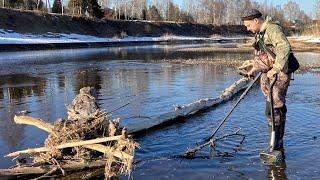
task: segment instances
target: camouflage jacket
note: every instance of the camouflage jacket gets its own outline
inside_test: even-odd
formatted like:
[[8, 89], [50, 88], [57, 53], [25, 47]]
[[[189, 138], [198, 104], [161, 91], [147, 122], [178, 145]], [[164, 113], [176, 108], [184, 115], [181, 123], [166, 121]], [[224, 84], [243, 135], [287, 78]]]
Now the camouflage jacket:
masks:
[[[278, 23], [274, 22], [272, 22], [270, 17], [267, 17], [265, 21], [262, 25], [260, 29], [260, 32], [256, 34], [256, 41], [260, 39], [262, 39], [262, 40], [266, 46], [270, 48], [276, 54], [276, 58], [274, 61], [273, 67], [272, 68], [278, 72], [282, 71], [285, 72], [288, 68], [288, 59], [289, 55], [291, 52], [291, 46], [284, 33], [282, 28]], [[271, 55], [267, 53], [269, 58], [267, 59], [272, 59]]]

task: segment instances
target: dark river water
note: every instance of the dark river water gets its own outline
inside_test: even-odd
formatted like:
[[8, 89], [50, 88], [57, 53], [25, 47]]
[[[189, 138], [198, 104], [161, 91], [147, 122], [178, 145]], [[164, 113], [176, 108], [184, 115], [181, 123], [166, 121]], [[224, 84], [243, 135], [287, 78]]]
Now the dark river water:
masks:
[[[233, 68], [223, 67], [212, 64], [191, 65], [171, 63], [174, 59], [249, 59], [252, 54], [231, 53], [185, 53], [174, 51], [185, 46], [144, 46], [101, 49], [90, 49], [14, 52], [0, 53], [0, 168], [6, 168], [16, 163], [2, 156], [10, 152], [23, 149], [42, 146], [47, 134], [38, 129], [31, 126], [17, 125], [13, 123], [13, 116], [20, 111], [26, 110], [30, 112], [30, 116], [37, 117], [52, 122], [67, 115], [65, 105], [70, 103], [77, 93], [79, 89], [85, 86], [93, 86], [98, 90], [100, 107], [108, 111], [112, 111], [124, 105], [124, 107], [112, 113], [113, 118], [120, 117], [124, 125], [128, 122], [137, 121], [171, 111], [178, 104], [186, 104], [201, 98], [218, 96], [221, 91], [240, 78]], [[318, 159], [320, 151], [320, 70], [314, 69], [304, 73], [296, 74], [288, 90], [287, 101], [288, 112], [287, 117], [285, 140], [285, 151], [286, 159], [285, 163], [277, 167], [267, 165], [261, 162], [258, 156], [260, 151], [267, 147], [267, 126], [264, 114], [264, 98], [258, 87], [254, 88], [240, 104], [219, 132], [218, 136], [232, 132], [241, 127], [241, 133], [246, 137], [242, 146], [238, 147], [240, 138], [234, 137], [219, 142], [215, 151], [206, 148], [196, 154], [195, 160], [175, 158], [204, 138], [210, 135], [212, 131], [235, 103], [236, 99], [223, 104], [173, 124], [149, 131], [135, 138], [142, 148], [136, 151], [135, 158], [137, 162], [134, 167], [132, 175], [134, 179], [265, 179], [269, 178], [284, 179], [318, 179], [320, 175], [320, 163]], [[302, 63], [320, 63], [320, 53], [298, 53], [297, 56]], [[230, 156], [217, 156], [224, 153]]]

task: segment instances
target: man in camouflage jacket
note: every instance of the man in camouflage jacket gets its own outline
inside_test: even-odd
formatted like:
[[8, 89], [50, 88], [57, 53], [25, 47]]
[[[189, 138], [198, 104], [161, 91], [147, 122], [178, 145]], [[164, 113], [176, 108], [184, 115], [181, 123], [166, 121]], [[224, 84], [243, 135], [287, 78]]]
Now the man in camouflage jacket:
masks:
[[[270, 83], [277, 74], [277, 79], [273, 88], [273, 95], [275, 128], [276, 136], [274, 150], [283, 150], [283, 140], [287, 110], [285, 103], [285, 99], [291, 76], [291, 74], [287, 74], [288, 68], [288, 58], [291, 51], [291, 47], [283, 31], [281, 26], [274, 22], [272, 22], [270, 17], [262, 18], [262, 13], [255, 9], [253, 9], [246, 12], [242, 18], [243, 21], [248, 31], [255, 33], [255, 57], [251, 64], [251, 69], [246, 73], [249, 77], [253, 75], [257, 72], [262, 72], [260, 80], [261, 89], [266, 99], [266, 109], [265, 113], [267, 117], [269, 126], [271, 126], [271, 122], [270, 115], [271, 117], [270, 103], [268, 89]], [[265, 46], [277, 56], [274, 59], [266, 49], [261, 47], [262, 43], [258, 43], [259, 39]]]

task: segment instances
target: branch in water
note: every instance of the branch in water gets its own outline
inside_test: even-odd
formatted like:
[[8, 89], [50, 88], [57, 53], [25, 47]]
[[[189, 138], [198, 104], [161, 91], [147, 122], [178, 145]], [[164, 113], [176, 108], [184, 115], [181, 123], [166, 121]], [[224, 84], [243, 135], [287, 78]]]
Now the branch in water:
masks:
[[243, 143], [245, 136], [241, 134], [240, 133], [240, 129], [239, 129], [233, 133], [225, 135], [216, 139], [214, 137], [209, 139], [209, 140], [202, 144], [195, 146], [195, 147], [188, 150], [183, 154], [183, 157], [189, 158], [194, 156], [195, 153], [205, 147], [209, 145], [211, 148], [215, 148], [216, 147], [215, 142], [222, 139], [232, 136], [242, 136], [243, 138], [240, 143], [241, 144]]

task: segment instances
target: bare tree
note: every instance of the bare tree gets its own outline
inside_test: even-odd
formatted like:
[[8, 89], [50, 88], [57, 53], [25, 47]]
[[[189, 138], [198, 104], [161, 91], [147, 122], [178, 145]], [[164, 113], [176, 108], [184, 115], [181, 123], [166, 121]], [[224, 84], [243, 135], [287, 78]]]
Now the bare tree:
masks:
[[291, 23], [292, 21], [297, 19], [300, 13], [300, 8], [298, 4], [297, 3], [290, 0], [287, 4], [284, 5], [284, 10], [287, 18]]
[[163, 16], [164, 21], [167, 21], [168, 17], [168, 1], [172, 1], [170, 0], [154, 0], [153, 3], [154, 7], [155, 6], [159, 13], [162, 18]]
[[68, 4], [69, 14], [70, 12], [72, 16], [75, 15], [81, 16], [82, 14], [83, 1], [81, 0], [70, 0]]
[[147, 9], [148, 3], [147, 5], [147, 0], [132, 0], [131, 16], [136, 18], [139, 19], [145, 19], [144, 15], [145, 16], [146, 16], [144, 11], [148, 10]]
[[298, 18], [299, 19], [301, 20], [303, 24], [307, 24], [311, 22], [313, 20], [302, 10], [301, 10], [299, 15]]
[[184, 6], [184, 10], [186, 11], [187, 21], [190, 22], [192, 17], [193, 17], [193, 14], [192, 13], [195, 5], [195, 1], [191, 0], [184, 0], [183, 4]]
[[199, 17], [198, 15], [200, 10], [199, 7], [200, 7], [199, 4], [201, 3], [200, 0], [198, 1], [188, 0], [184, 0], [183, 7], [184, 11], [185, 9], [186, 14], [189, 19], [188, 22], [190, 22], [190, 20], [191, 20], [197, 23], [198, 21], [198, 17]]
[[61, 0], [61, 13], [64, 14], [64, 9], [63, 0]]
[[316, 3], [315, 9], [316, 11], [315, 15], [316, 19], [320, 20], [320, 0], [317, 0]]
[[209, 1], [207, 5], [208, 9], [209, 17], [209, 23], [218, 25], [223, 23], [223, 17], [225, 10], [226, 6], [223, 0], [216, 0], [212, 1]]
[[161, 21], [162, 19], [162, 18], [158, 10], [155, 5], [152, 5], [149, 9], [147, 15], [148, 13], [148, 19], [152, 21]]
[[239, 14], [240, 16], [244, 14], [244, 12], [248, 10], [253, 8], [252, 0], [243, 0], [241, 4], [240, 5], [239, 10]]
[[121, 15], [122, 11], [121, 10], [122, 0], [109, 0], [110, 5], [114, 11], [115, 13], [115, 19], [120, 19], [121, 17]]
[[173, 2], [169, 1], [168, 0], [167, 11], [167, 21], [179, 21], [180, 11], [178, 7], [174, 6]]
[[285, 15], [283, 10], [279, 4], [278, 6], [274, 7], [275, 6], [271, 6], [272, 11], [272, 15], [271, 16], [274, 20], [278, 21], [282, 24], [286, 23], [285, 22]]

